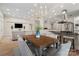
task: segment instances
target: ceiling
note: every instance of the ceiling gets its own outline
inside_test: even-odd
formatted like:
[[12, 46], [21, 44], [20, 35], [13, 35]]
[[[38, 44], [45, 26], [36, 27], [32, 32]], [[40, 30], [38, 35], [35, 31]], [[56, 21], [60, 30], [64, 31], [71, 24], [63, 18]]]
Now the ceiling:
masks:
[[[34, 13], [40, 13], [38, 12], [40, 10], [40, 11], [45, 12], [46, 9], [47, 15], [43, 17], [45, 17], [45, 19], [48, 19], [48, 18], [50, 19], [50, 18], [56, 18], [57, 16], [61, 16], [62, 15], [62, 11], [63, 9], [66, 9], [68, 12], [68, 14], [73, 16], [79, 16], [79, 4], [78, 3], [38, 3], [36, 4], [36, 3], [0, 3], [0, 9], [3, 12], [4, 16], [6, 16], [6, 17], [15, 17], [15, 18], [22, 18], [23, 19], [31, 18], [33, 15], [36, 15]], [[42, 15], [45, 15], [45, 14], [42, 14]], [[34, 11], [34, 12], [33, 11]], [[41, 15], [40, 16], [41, 16]]]

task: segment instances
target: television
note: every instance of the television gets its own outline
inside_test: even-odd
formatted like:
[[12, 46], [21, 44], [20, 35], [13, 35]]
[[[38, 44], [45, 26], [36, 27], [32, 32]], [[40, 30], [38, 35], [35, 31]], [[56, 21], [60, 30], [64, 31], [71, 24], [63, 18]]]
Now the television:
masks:
[[79, 26], [79, 24], [75, 24], [75, 26]]
[[22, 24], [16, 23], [15, 24], [15, 28], [22, 28], [24, 26]]

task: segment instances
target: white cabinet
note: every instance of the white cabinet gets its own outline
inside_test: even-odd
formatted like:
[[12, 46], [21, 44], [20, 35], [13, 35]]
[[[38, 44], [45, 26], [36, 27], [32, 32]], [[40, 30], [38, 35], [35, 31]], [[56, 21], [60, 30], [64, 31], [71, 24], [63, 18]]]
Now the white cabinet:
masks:
[[13, 38], [12, 37], [12, 30], [14, 29], [11, 29], [11, 26], [13, 26], [13, 23], [7, 22], [5, 22], [4, 32], [4, 36], [9, 39]]
[[18, 39], [17, 36], [18, 35], [22, 37], [25, 35], [25, 31], [12, 31], [12, 40], [17, 40]]
[[0, 38], [2, 38], [4, 30], [4, 22], [3, 15], [0, 11]]

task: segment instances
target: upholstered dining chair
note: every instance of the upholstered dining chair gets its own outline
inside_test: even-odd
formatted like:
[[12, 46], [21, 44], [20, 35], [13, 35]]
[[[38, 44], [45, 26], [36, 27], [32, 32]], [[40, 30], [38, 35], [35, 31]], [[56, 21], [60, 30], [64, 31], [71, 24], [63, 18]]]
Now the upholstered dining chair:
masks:
[[[51, 52], [52, 52], [51, 55], [48, 51], [48, 55], [55, 56], [68, 56], [69, 51], [71, 46], [71, 41], [66, 42], [68, 43], [61, 44], [60, 48], [55, 52], [53, 54], [52, 49]], [[55, 49], [54, 48], [54, 50], [55, 50]]]
[[18, 47], [13, 49], [14, 55], [17, 56], [33, 56], [33, 54], [28, 46], [24, 40], [19, 36], [18, 37]]

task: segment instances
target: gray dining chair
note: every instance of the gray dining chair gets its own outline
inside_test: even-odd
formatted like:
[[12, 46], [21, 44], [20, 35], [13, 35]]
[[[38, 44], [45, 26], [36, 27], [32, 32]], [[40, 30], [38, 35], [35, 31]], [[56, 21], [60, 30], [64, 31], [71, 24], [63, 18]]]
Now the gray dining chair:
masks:
[[17, 56], [33, 56], [33, 54], [28, 46], [24, 40], [19, 36], [18, 37], [18, 47], [13, 49], [14, 51], [14, 55]]
[[[68, 43], [61, 44], [60, 48], [56, 51], [54, 51], [54, 54], [52, 51], [51, 49], [52, 54], [48, 53], [48, 55], [55, 56], [68, 56], [69, 51], [71, 46], [71, 41], [66, 42]], [[55, 49], [54, 48], [54, 50], [55, 50]]]

